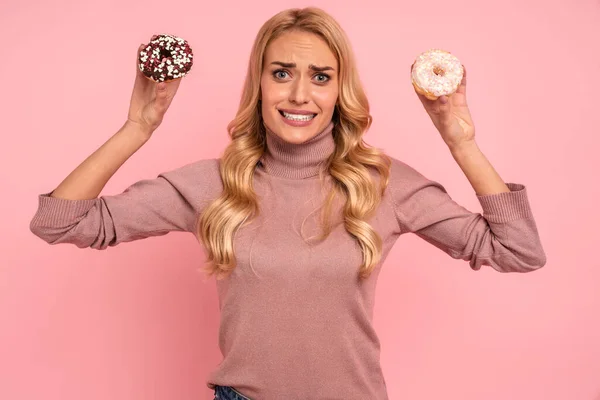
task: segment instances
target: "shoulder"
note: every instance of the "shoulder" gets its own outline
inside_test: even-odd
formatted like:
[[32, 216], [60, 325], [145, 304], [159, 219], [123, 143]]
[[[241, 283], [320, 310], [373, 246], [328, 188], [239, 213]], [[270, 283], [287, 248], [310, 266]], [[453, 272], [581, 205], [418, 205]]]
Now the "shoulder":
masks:
[[414, 167], [399, 159], [389, 156], [391, 160], [390, 177], [390, 181], [389, 190], [396, 194], [418, 191], [429, 187], [446, 192], [445, 188], [438, 182], [429, 178]]
[[407, 163], [399, 159], [394, 157], [388, 156], [391, 160], [390, 178], [397, 182], [404, 181], [413, 181], [417, 180], [426, 179], [424, 175], [415, 168]]
[[211, 158], [193, 161], [171, 170], [160, 173], [159, 177], [165, 179], [179, 192], [193, 203], [209, 201], [217, 197], [221, 194], [223, 187], [220, 172], [220, 158]]
[[171, 170], [163, 172], [158, 175], [168, 178], [168, 179], [183, 180], [190, 182], [210, 181], [219, 180], [220, 182], [220, 174], [219, 170], [220, 164], [220, 159], [216, 158], [211, 158], [209, 159], [202, 159], [187, 163], [181, 166]]

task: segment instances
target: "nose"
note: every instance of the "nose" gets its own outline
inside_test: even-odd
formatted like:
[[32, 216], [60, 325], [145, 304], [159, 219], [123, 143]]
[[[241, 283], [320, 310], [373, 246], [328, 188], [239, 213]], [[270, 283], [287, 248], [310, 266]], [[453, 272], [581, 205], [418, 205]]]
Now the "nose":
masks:
[[293, 82], [290, 93], [289, 101], [296, 104], [306, 104], [309, 100], [309, 87], [310, 83], [305, 80], [303, 76]]

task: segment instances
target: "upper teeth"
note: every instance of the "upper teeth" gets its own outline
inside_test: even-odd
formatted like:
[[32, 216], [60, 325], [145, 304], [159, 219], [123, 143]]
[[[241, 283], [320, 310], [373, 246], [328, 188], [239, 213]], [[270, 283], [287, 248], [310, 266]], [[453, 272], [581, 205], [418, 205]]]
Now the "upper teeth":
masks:
[[308, 115], [291, 114], [289, 113], [283, 112], [283, 114], [287, 119], [301, 121], [306, 121], [311, 120], [315, 116], [314, 114]]

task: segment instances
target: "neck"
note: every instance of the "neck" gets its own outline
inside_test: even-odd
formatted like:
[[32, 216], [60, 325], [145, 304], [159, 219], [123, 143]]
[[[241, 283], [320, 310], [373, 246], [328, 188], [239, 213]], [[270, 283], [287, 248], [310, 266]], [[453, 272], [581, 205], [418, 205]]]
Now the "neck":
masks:
[[335, 144], [333, 136], [333, 129], [334, 125], [331, 121], [325, 129], [312, 138], [303, 143], [297, 144], [288, 142], [278, 136], [266, 127], [266, 149], [261, 159], [261, 163], [266, 173], [276, 176], [293, 179], [303, 179], [319, 175], [320, 168], [324, 168], [324, 163], [335, 149]]

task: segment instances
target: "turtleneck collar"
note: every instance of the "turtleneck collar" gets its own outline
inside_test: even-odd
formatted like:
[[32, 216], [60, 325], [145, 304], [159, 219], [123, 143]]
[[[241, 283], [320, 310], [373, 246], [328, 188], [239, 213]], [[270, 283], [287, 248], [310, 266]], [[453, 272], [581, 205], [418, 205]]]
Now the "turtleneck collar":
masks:
[[261, 160], [262, 165], [266, 173], [280, 177], [294, 179], [304, 179], [318, 175], [322, 165], [333, 152], [335, 149], [335, 144], [332, 131], [335, 124], [331, 121], [325, 129], [312, 138], [305, 142], [300, 144], [291, 143], [287, 142], [278, 136], [265, 125], [266, 133], [266, 148]]

